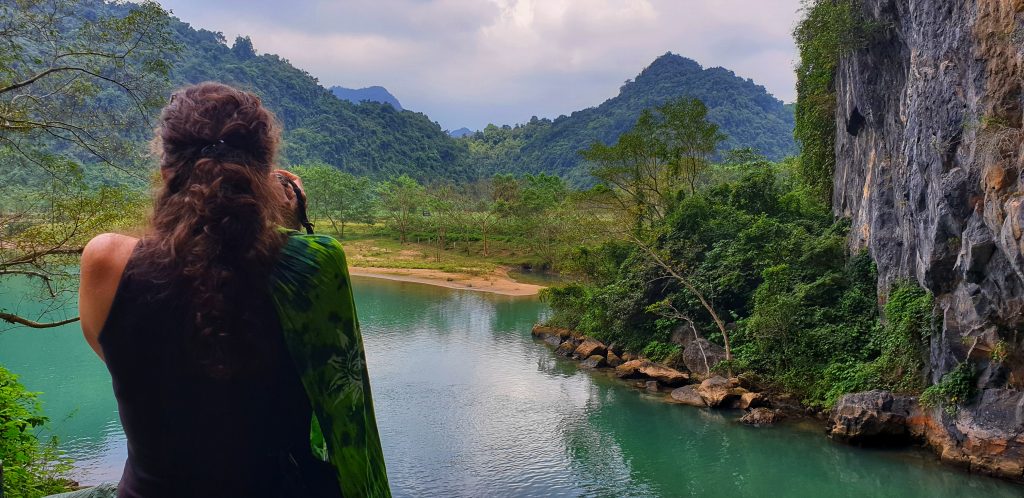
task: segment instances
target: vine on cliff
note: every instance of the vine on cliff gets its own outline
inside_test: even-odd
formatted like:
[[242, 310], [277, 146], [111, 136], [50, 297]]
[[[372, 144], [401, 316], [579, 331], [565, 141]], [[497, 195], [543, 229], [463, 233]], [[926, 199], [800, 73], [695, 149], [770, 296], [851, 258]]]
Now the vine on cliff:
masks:
[[800, 54], [800, 62], [797, 68], [797, 95], [794, 136], [800, 144], [801, 152], [800, 177], [827, 203], [831, 200], [833, 176], [835, 166], [836, 100], [834, 79], [841, 56], [863, 46], [868, 38], [869, 26], [858, 12], [859, 0], [806, 0], [804, 7], [804, 17], [793, 32]]

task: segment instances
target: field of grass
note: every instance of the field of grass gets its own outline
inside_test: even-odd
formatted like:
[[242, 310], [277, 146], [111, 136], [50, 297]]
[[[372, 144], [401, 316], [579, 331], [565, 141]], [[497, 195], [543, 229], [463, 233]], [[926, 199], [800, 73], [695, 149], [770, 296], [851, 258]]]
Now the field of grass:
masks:
[[425, 269], [476, 275], [492, 273], [500, 267], [520, 268], [526, 260], [513, 249], [500, 241], [490, 241], [489, 256], [483, 256], [481, 242], [451, 242], [446, 250], [440, 250], [437, 245], [424, 240], [417, 241], [415, 237], [411, 237], [409, 242], [402, 244], [380, 224], [346, 224], [344, 237], [331, 230], [331, 224], [325, 222], [316, 224], [318, 232], [335, 236], [343, 243], [350, 266], [365, 267], [410, 269]]

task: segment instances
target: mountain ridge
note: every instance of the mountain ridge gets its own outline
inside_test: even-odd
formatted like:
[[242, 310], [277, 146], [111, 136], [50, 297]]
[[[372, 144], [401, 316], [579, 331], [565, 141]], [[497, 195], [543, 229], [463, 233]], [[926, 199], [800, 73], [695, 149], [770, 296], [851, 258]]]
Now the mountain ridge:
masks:
[[333, 94], [339, 98], [357, 104], [368, 101], [389, 104], [398, 111], [404, 110], [398, 99], [384, 87], [376, 85], [372, 86], [356, 89], [339, 86], [332, 86], [327, 89]]
[[530, 173], [545, 172], [563, 175], [577, 183], [593, 183], [578, 151], [597, 141], [609, 144], [634, 124], [641, 111], [680, 97], [691, 97], [701, 99], [708, 108], [708, 119], [717, 124], [728, 137], [720, 146], [721, 151], [750, 146], [774, 161], [798, 152], [793, 137], [793, 107], [772, 96], [766, 89], [749, 78], [741, 78], [732, 71], [721, 67], [704, 68], [694, 60], [669, 52], [657, 58], [636, 76], [621, 86], [618, 94], [597, 105], [551, 119], [532, 118], [529, 122], [512, 126], [489, 125], [469, 138], [476, 142], [474, 162], [483, 162], [487, 170], [495, 172]]
[[[544, 173], [560, 175], [578, 185], [594, 182], [577, 152], [597, 141], [610, 143], [632, 126], [641, 111], [681, 96], [700, 97], [709, 107], [708, 117], [730, 135], [723, 148], [750, 146], [775, 159], [795, 151], [792, 136], [792, 109], [767, 93], [762, 86], [722, 68], [705, 69], [692, 60], [669, 52], [658, 58], [620, 88], [619, 94], [598, 105], [553, 119], [534, 119], [516, 127], [491, 125], [461, 138], [453, 137], [427, 115], [370, 100], [352, 103], [321, 85], [317, 78], [275, 54], [258, 54], [249, 37], [239, 37], [230, 44], [222, 33], [198, 29], [169, 15], [170, 28], [182, 49], [171, 63], [170, 80], [175, 87], [205, 81], [220, 81], [258, 94], [283, 124], [283, 142], [280, 160], [283, 166], [322, 162], [353, 174], [382, 178], [405, 174], [424, 182], [465, 182], [500, 173]], [[132, 4], [106, 3], [100, 0], [83, 0], [85, 14], [101, 12], [119, 17], [126, 16]], [[126, 133], [148, 136], [151, 130], [126, 130]]]

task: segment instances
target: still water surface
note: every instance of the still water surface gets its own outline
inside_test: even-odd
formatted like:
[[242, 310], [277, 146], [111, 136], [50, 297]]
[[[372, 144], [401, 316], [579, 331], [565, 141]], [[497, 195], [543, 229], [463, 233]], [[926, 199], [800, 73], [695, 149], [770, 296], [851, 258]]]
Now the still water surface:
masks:
[[[786, 426], [757, 429], [737, 424], [738, 413], [708, 411], [668, 404], [608, 377], [579, 370], [574, 362], [554, 357], [548, 347], [530, 339], [529, 328], [548, 311], [536, 298], [515, 298], [406, 283], [355, 277], [356, 300], [363, 329], [380, 430], [392, 488], [396, 496], [848, 496], [995, 497], [1024, 496], [1024, 486], [962, 473], [939, 465], [929, 453], [914, 451], [868, 451], [830, 443], [817, 428]], [[78, 477], [87, 484], [118, 479], [126, 452], [107, 371], [82, 340], [75, 325], [47, 331], [11, 330], [0, 334], [0, 363], [19, 374], [30, 389], [41, 391], [53, 432], [77, 462]], [[0, 307], [31, 311], [33, 303], [13, 301], [21, 290], [6, 282], [0, 292]]]

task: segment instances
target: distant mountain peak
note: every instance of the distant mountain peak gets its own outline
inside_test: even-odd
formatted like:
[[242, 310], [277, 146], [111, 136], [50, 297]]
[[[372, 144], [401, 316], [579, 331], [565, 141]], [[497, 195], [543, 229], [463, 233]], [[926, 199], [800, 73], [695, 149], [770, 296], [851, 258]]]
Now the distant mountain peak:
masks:
[[595, 142], [610, 144], [633, 126], [642, 111], [681, 98], [698, 98], [708, 108], [707, 119], [716, 124], [727, 137], [719, 146], [720, 152], [749, 147], [775, 161], [797, 152], [793, 136], [793, 106], [786, 106], [751, 79], [740, 77], [730, 70], [719, 67], [704, 68], [694, 60], [669, 52], [656, 58], [635, 77], [621, 86], [619, 94], [594, 107], [579, 110], [552, 120], [539, 120], [513, 127], [489, 126], [483, 129], [481, 139], [491, 148], [490, 155], [478, 161], [494, 172], [538, 173], [542, 172], [559, 174], [580, 185], [592, 184], [593, 180], [578, 151]]
[[658, 57], [653, 61], [638, 75], [638, 79], [642, 77], [651, 70], [663, 70], [667, 69], [676, 71], [687, 72], [698, 72], [704, 69], [699, 63], [692, 59], [671, 52], [668, 52]]
[[465, 127], [460, 128], [455, 130], [448, 131], [449, 136], [456, 138], [459, 138], [468, 135], [473, 134], [475, 131]]
[[381, 86], [371, 86], [358, 89], [354, 89], [337, 86], [332, 86], [329, 90], [337, 97], [357, 104], [366, 101], [371, 101], [389, 104], [396, 110], [404, 110], [397, 98], [393, 95], [385, 88]]

